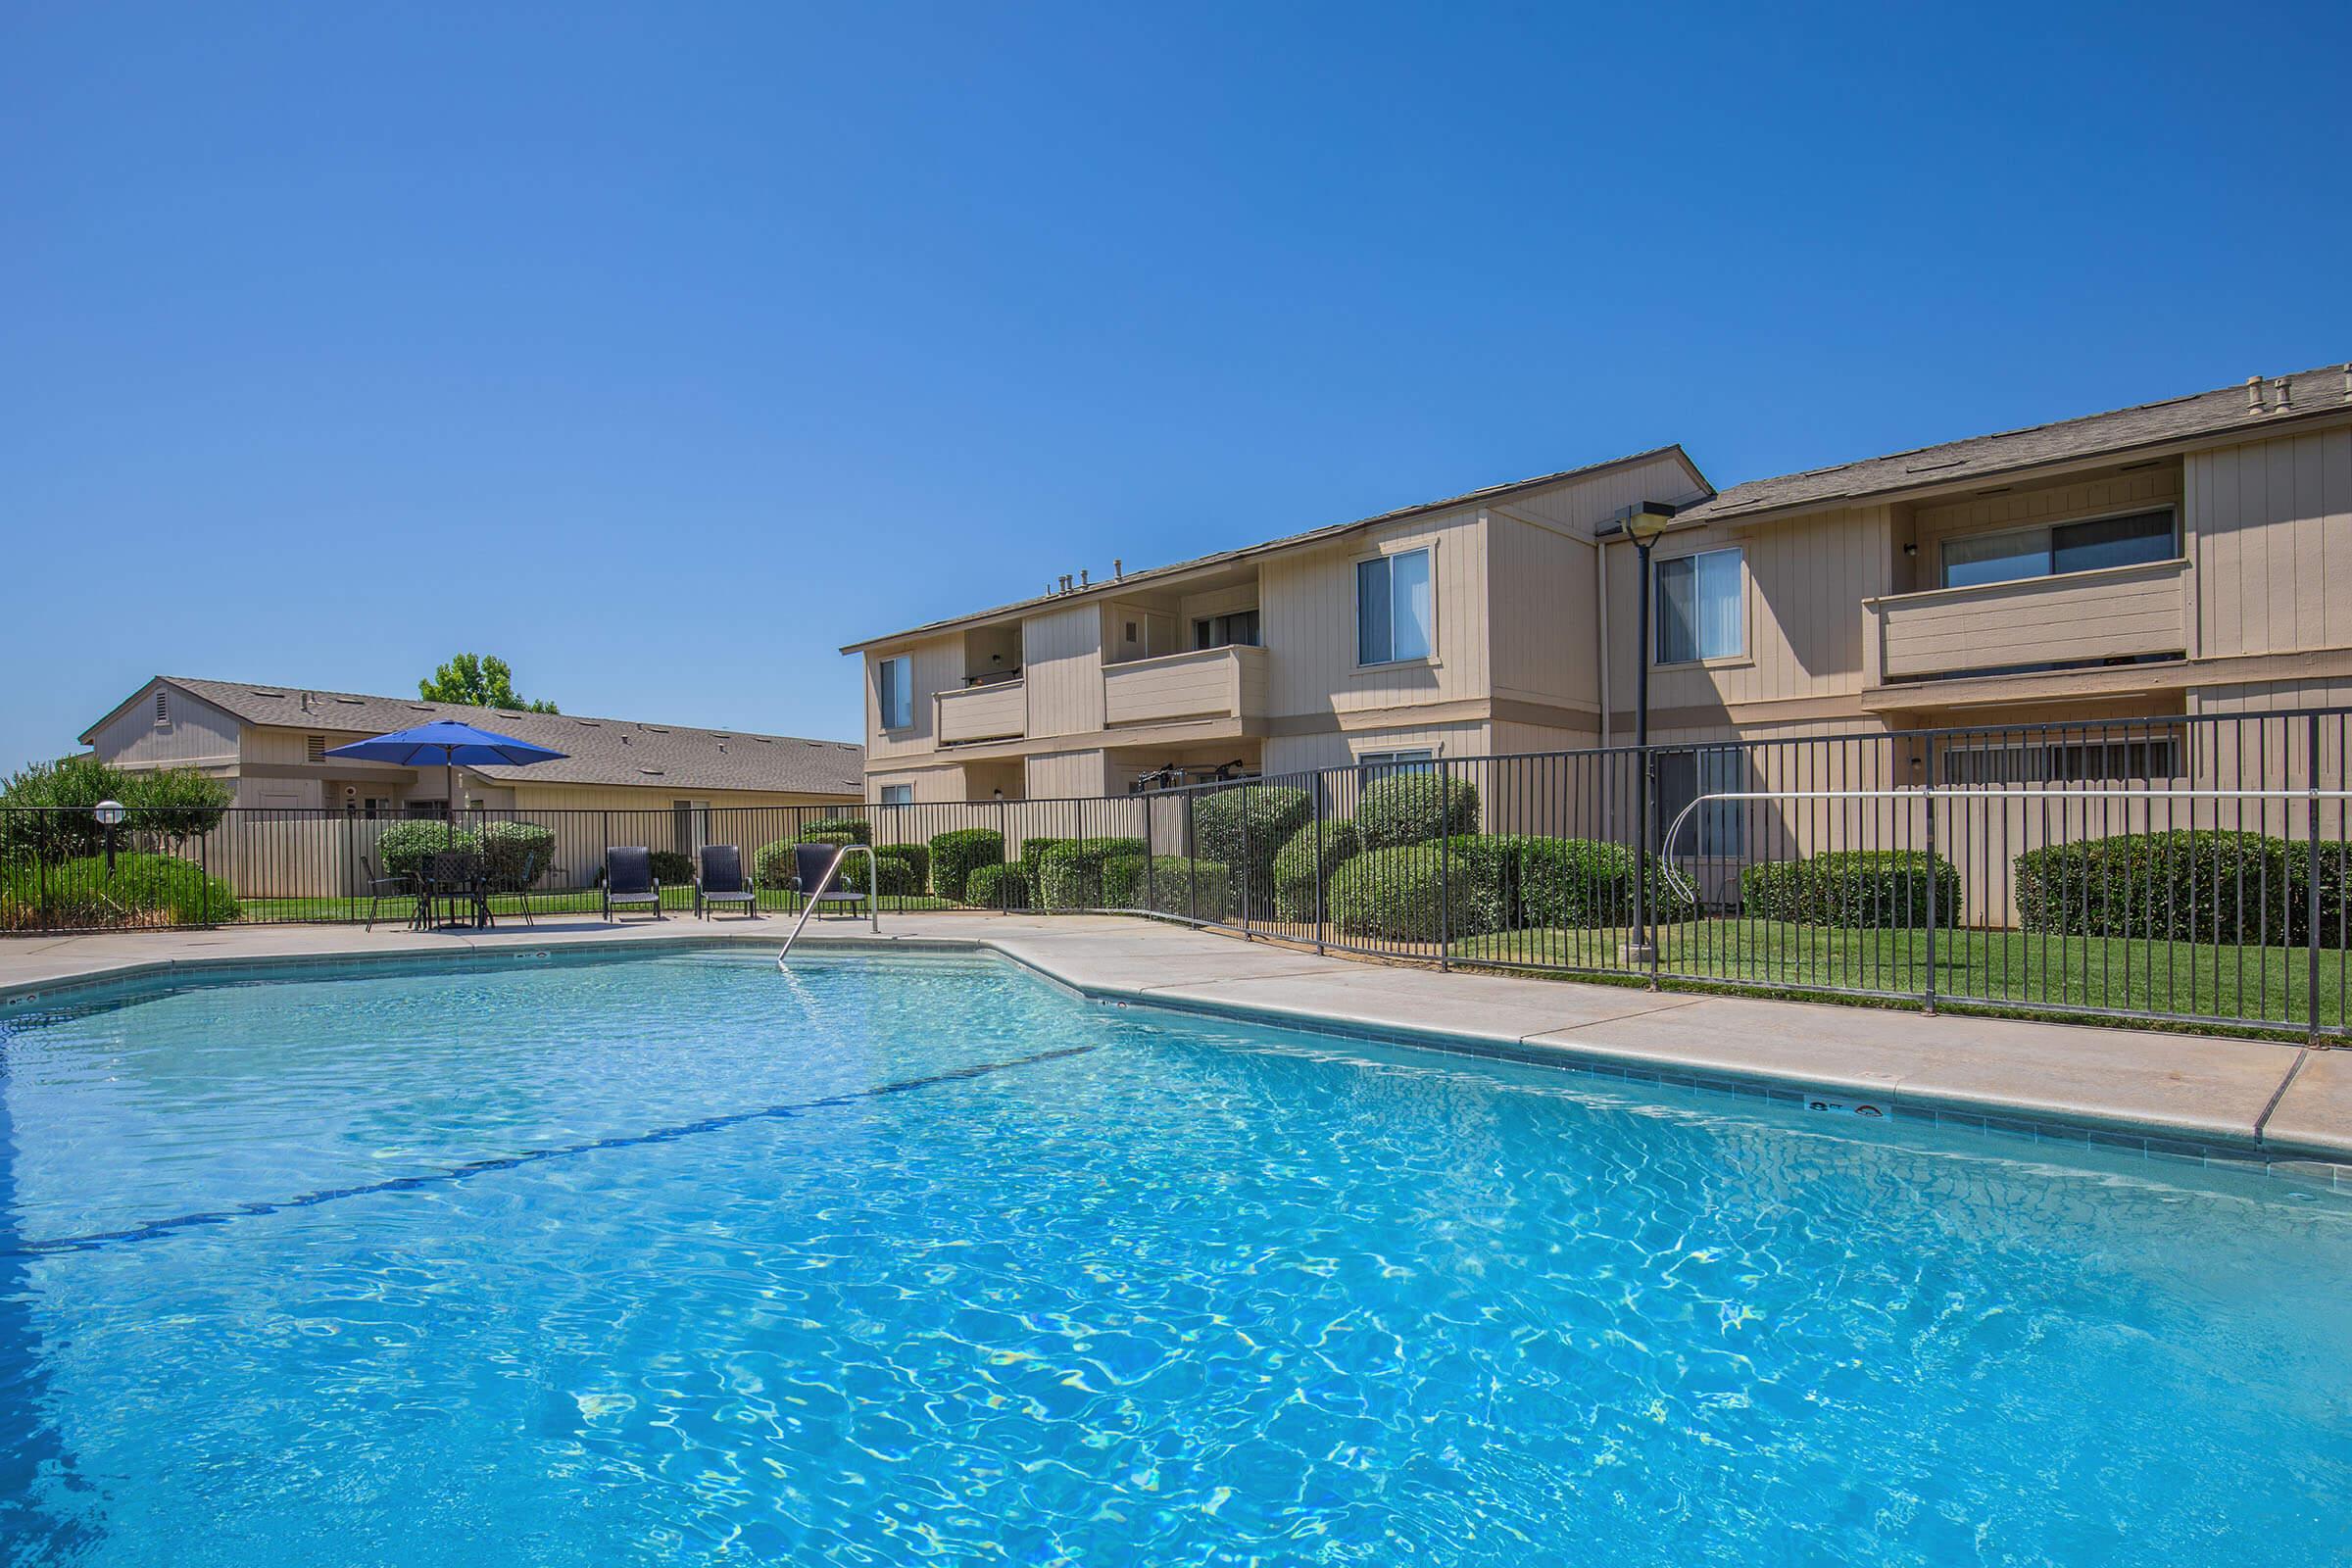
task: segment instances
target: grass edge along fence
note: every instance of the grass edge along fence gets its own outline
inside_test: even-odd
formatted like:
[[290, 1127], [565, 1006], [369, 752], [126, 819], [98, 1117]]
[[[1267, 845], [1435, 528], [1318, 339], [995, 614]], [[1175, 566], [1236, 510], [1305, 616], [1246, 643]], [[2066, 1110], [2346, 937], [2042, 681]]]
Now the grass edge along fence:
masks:
[[592, 917], [606, 850], [635, 844], [652, 850], [666, 911], [689, 913], [696, 850], [734, 843], [768, 913], [796, 912], [795, 847], [863, 842], [876, 851], [881, 908], [1141, 913], [1344, 953], [1499, 970], [2335, 1037], [2347, 1033], [2352, 953], [2345, 710], [2159, 717], [1398, 760], [1098, 798], [897, 805], [466, 811], [455, 822], [232, 807], [210, 831], [173, 839], [123, 829], [110, 877], [99, 855], [0, 864], [0, 929], [44, 931], [222, 923], [405, 921], [414, 901], [384, 892], [435, 847], [476, 848], [489, 865], [495, 913]]

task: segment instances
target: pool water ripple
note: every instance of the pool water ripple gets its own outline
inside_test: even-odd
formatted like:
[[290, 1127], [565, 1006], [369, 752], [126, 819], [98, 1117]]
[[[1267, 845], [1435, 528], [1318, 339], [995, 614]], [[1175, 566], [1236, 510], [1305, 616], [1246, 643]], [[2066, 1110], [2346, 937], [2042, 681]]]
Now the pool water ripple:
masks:
[[[97, 1563], [2244, 1563], [2341, 1559], [2352, 1470], [2352, 1361], [2343, 1348], [2352, 1212], [2247, 1179], [1693, 1095], [1634, 1095], [1564, 1075], [1082, 1004], [1005, 967], [961, 960], [816, 962], [792, 974], [705, 957], [637, 958], [202, 988], [1, 1020], [0, 1258], [0, 1516], [17, 1561]], [[234, 1217], [123, 1245], [24, 1255], [23, 1239], [121, 1231], [213, 1209]], [[575, 1147], [449, 1182], [433, 1173]], [[268, 1207], [277, 1195], [349, 1190], [329, 1203]]]

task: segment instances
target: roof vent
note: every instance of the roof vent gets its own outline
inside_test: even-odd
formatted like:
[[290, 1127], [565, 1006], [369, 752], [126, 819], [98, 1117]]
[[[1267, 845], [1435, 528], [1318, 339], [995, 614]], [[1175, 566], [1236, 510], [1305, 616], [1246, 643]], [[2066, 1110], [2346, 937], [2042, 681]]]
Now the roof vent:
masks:
[[2247, 377], [2245, 384], [2247, 395], [2247, 412], [2251, 414], [2262, 413], [2261, 378], [2258, 374]]
[[638, 770], [646, 776], [662, 776], [664, 770], [657, 767], [645, 767]]
[[2291, 413], [2291, 381], [2289, 377], [2283, 376], [2277, 378], [2274, 384], [2276, 399], [2274, 413]]

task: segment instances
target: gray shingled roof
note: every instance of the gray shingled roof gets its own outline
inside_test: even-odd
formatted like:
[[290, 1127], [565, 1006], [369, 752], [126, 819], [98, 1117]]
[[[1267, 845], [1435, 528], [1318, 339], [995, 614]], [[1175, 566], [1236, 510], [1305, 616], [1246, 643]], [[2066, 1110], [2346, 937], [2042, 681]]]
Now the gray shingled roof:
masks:
[[1069, 602], [1108, 592], [1127, 592], [1153, 581], [1264, 554], [1318, 543], [1354, 531], [1415, 515], [1446, 510], [1594, 474], [1608, 469], [1670, 456], [1680, 458], [1703, 488], [1711, 488], [1693, 461], [1677, 443], [1547, 474], [1507, 482], [1338, 524], [1332, 524], [1257, 544], [1236, 548], [1088, 584], [1084, 588], [1039, 596], [946, 618], [844, 646], [839, 652], [851, 655], [875, 644], [920, 636], [977, 621], [1028, 612], [1042, 606]]
[[[2341, 414], [2352, 408], [2352, 367], [2338, 364], [2262, 380], [2263, 409], [2250, 412], [2244, 384], [2040, 425], [1975, 437], [1734, 486], [1681, 514], [1682, 520], [1715, 520], [1772, 511], [1824, 505], [2136, 450], [2182, 440], [2240, 431], [2252, 434], [2317, 415]], [[2279, 405], [2276, 381], [2289, 382], [2287, 405]]]
[[697, 790], [741, 790], [858, 796], [863, 792], [863, 748], [857, 744], [604, 718], [537, 713], [301, 688], [165, 676], [158, 678], [254, 724], [347, 736], [381, 734], [445, 718], [469, 723], [566, 753], [564, 759], [528, 767], [470, 767], [466, 770], [494, 779]]

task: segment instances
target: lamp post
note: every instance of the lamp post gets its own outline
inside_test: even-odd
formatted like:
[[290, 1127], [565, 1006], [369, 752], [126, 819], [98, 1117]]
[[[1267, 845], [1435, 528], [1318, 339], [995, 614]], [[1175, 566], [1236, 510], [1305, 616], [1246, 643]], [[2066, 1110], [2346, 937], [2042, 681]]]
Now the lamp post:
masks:
[[93, 814], [104, 829], [104, 851], [107, 870], [110, 880], [116, 868], [116, 830], [126, 819], [126, 808], [119, 802], [109, 798], [98, 803], [93, 808]]
[[1616, 519], [1638, 552], [1636, 742], [1639, 755], [1637, 817], [1637, 868], [1634, 918], [1637, 941], [1627, 946], [1626, 957], [1649, 965], [1655, 985], [1656, 948], [1650, 921], [1654, 906], [1648, 893], [1654, 766], [1648, 736], [1649, 677], [1651, 659], [1652, 549], [1678, 510], [1673, 504], [1647, 501], [1621, 511]]

